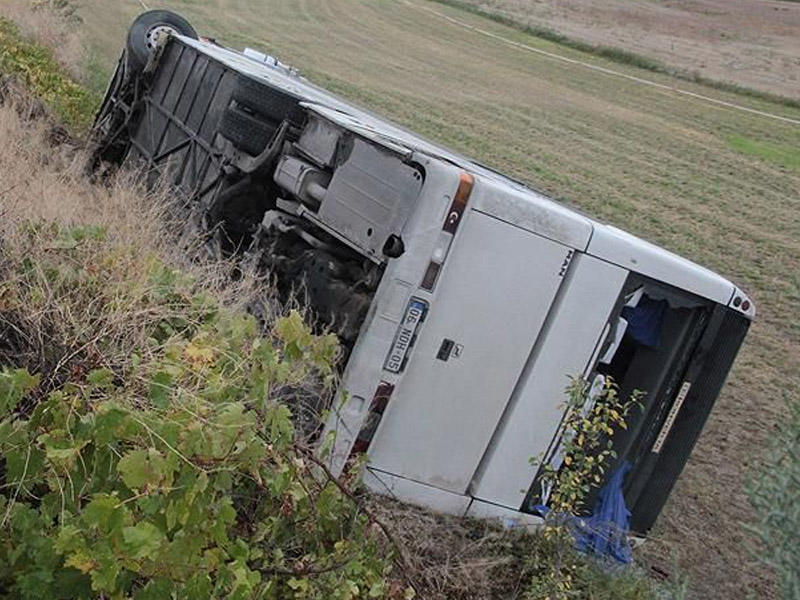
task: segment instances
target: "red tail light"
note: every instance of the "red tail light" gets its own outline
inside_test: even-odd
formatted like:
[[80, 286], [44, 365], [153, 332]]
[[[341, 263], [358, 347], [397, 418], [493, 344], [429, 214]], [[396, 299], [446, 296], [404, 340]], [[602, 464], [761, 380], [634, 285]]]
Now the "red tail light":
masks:
[[384, 381], [381, 381], [373, 397], [368, 414], [354, 443], [350, 453], [350, 456], [366, 452], [373, 437], [394, 390], [394, 385]]

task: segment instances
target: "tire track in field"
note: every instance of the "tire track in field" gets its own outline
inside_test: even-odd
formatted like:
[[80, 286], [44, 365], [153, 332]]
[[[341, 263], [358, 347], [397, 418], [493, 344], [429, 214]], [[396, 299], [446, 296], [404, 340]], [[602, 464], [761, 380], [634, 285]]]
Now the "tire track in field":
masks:
[[425, 11], [442, 19], [456, 26], [464, 28], [521, 50], [539, 54], [548, 58], [588, 69], [611, 76], [681, 95], [729, 109], [737, 110], [791, 124], [800, 125], [800, 120], [772, 113], [711, 97], [684, 89], [674, 87], [598, 65], [575, 59], [556, 53], [543, 50], [524, 43], [518, 42], [473, 25], [426, 6], [423, 6], [409, 0], [400, 0], [407, 5], [416, 9]]
[[[328, 14], [336, 16], [332, 9], [330, 4], [323, 3], [325, 7]], [[353, 27], [348, 27], [348, 31], [352, 34], [356, 28]], [[636, 120], [641, 121], [641, 116], [642, 117], [641, 113], [638, 115], [636, 115]], [[356, 22], [364, 22], [365, 19], [357, 19]], [[359, 33], [359, 37], [363, 38], [364, 36]], [[636, 154], [632, 154], [632, 156], [637, 156]]]

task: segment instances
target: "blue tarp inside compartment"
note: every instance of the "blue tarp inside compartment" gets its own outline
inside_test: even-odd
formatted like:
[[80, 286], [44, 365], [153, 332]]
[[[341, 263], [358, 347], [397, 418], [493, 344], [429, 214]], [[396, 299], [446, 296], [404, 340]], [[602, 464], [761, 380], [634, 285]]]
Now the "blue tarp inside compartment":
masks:
[[659, 347], [665, 314], [669, 303], [665, 300], [653, 300], [645, 294], [634, 308], [627, 306], [622, 309], [622, 317], [629, 323], [626, 332], [641, 344], [651, 347]]
[[627, 536], [629, 529], [630, 510], [626, 507], [623, 491], [625, 477], [632, 466], [627, 462], [624, 463], [613, 473], [600, 492], [592, 515], [584, 520], [575, 532], [576, 546], [579, 550], [599, 556], [608, 556], [622, 563], [629, 563], [632, 558], [632, 551]]
[[[625, 477], [631, 467], [629, 462], [624, 463], [614, 472], [599, 493], [592, 515], [588, 517], [566, 516], [565, 521], [575, 540], [575, 545], [578, 550], [604, 558], [611, 558], [621, 563], [630, 563], [632, 559], [632, 550], [628, 539], [630, 512], [625, 503], [623, 490]], [[546, 516], [550, 509], [543, 505], [537, 505], [534, 510], [541, 516]]]

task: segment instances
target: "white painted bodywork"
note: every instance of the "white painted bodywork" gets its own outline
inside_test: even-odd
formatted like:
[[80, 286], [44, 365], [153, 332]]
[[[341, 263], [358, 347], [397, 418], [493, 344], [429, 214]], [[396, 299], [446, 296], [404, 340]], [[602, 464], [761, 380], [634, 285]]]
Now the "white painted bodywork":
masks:
[[721, 304], [727, 305], [732, 298], [735, 288], [732, 283], [716, 273], [612, 226], [594, 223], [592, 237], [587, 249], [587, 253], [629, 270], [649, 277]]
[[370, 466], [364, 472], [364, 483], [372, 490], [383, 495], [388, 495], [401, 501], [428, 507], [439, 512], [457, 515], [465, 515], [472, 501], [468, 496], [445, 491], [435, 487], [415, 482], [409, 479], [381, 471]]
[[[510, 508], [520, 507], [528, 489], [522, 483], [532, 481], [562, 419], [565, 396], [564, 391], [569, 384], [569, 376], [583, 374], [601, 339], [601, 335], [627, 275], [626, 270], [582, 254], [576, 257], [564, 282], [564, 292], [557, 298], [547, 324], [530, 356], [496, 431], [495, 436], [478, 470], [471, 492], [474, 497]], [[508, 473], [519, 474], [509, 478]]]
[[[465, 221], [438, 285], [429, 315], [370, 449], [370, 464], [383, 471], [393, 473], [452, 492], [465, 493], [472, 477], [547, 315], [561, 281], [559, 271], [569, 251], [566, 247], [518, 228], [513, 228], [490, 216], [473, 211]], [[444, 361], [435, 358], [444, 339], [450, 339], [464, 348], [461, 355]], [[535, 256], [537, 264], [534, 268], [524, 260], [508, 260], [515, 257]], [[447, 461], [430, 461], [431, 456], [447, 456]], [[537, 277], [527, 276], [535, 269]]]
[[420, 202], [406, 225], [403, 236], [408, 246], [416, 248], [416, 252], [407, 252], [397, 259], [390, 262], [385, 272], [342, 378], [336, 406], [328, 423], [328, 430], [336, 433], [328, 461], [334, 472], [340, 472], [348, 458], [352, 444], [368, 411], [370, 402], [380, 381], [396, 382], [399, 377], [384, 370], [385, 361], [409, 299], [414, 295], [430, 300], [430, 295], [418, 290], [421, 278], [439, 235], [452, 194], [458, 183], [458, 170], [451, 165], [420, 156], [414, 156], [425, 167], [427, 175], [423, 193], [427, 201]]
[[[629, 274], [633, 272], [726, 306], [744, 294], [723, 277], [620, 230], [595, 221], [466, 158], [441, 147], [349, 103], [286, 71], [212, 44], [181, 38], [183, 42], [254, 78], [297, 95], [306, 109], [422, 166], [426, 174], [420, 197], [402, 232], [406, 253], [387, 262], [384, 275], [343, 375], [336, 406], [326, 427], [336, 437], [327, 459], [334, 474], [343, 469], [381, 381], [394, 387], [394, 392], [370, 446], [365, 482], [371, 490], [453, 514], [511, 519], [524, 524], [537, 523], [536, 518], [518, 512], [540, 461], [557, 436], [568, 375], [582, 375], [597, 355], [607, 321]], [[392, 373], [383, 367], [411, 297], [422, 299], [431, 307], [402, 372]], [[476, 182], [453, 245], [441, 252], [442, 226], [463, 172]], [[441, 274], [433, 290], [421, 288], [422, 277], [436, 253], [447, 255]], [[445, 361], [435, 358], [444, 338], [462, 346], [462, 356]], [[751, 318], [756, 312], [750, 301], [744, 313]]]

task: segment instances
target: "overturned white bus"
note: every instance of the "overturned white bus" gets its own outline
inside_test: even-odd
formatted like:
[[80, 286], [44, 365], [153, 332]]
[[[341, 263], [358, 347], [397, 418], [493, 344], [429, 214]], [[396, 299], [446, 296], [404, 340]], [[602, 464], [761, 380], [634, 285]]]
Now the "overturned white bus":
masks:
[[533, 505], [542, 501], [541, 470], [558, 452], [567, 377], [613, 378], [623, 395], [643, 390], [643, 410], [632, 413], [626, 430], [613, 437], [617, 460], [631, 463], [624, 489], [633, 531], [644, 535], [654, 523], [709, 414], [756, 312], [752, 300], [725, 278], [615, 228], [585, 217], [506, 177], [402, 129], [315, 86], [278, 61], [254, 51], [241, 53], [198, 38], [185, 20], [167, 11], [151, 11], [137, 18], [96, 122], [94, 134], [96, 160], [147, 168], [153, 178], [166, 177], [211, 224], [220, 225], [231, 248], [247, 245], [286, 295], [302, 284], [311, 309], [338, 334], [348, 350], [336, 404], [325, 429], [336, 434], [328, 464], [338, 474], [353, 453], [368, 453], [364, 482], [374, 491], [452, 514], [532, 520]]

